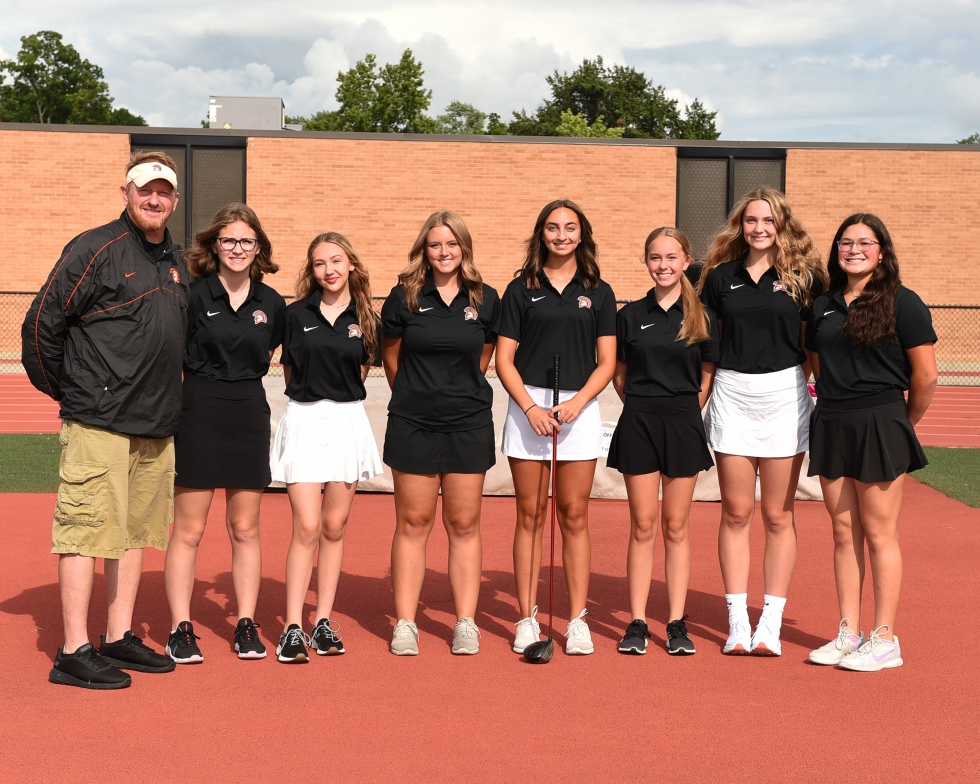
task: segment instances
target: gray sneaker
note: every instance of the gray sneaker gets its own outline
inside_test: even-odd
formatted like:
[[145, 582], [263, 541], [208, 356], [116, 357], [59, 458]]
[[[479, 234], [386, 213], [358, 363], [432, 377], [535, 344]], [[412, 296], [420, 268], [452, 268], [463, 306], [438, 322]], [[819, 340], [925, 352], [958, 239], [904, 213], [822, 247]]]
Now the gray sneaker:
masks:
[[453, 654], [468, 655], [472, 655], [479, 652], [479, 644], [480, 632], [473, 618], [464, 615], [454, 626], [454, 636], [451, 650]]
[[418, 638], [418, 631], [415, 623], [407, 619], [399, 619], [394, 628], [392, 639], [390, 646], [391, 653], [401, 656], [413, 656], [418, 655], [419, 651], [417, 640]]

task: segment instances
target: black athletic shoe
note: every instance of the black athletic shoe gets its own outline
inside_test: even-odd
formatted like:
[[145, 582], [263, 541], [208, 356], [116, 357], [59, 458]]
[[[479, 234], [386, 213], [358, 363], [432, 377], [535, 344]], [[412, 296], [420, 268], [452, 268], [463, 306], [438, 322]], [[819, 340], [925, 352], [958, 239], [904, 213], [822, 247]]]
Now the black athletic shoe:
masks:
[[[311, 636], [311, 647], [320, 655], [338, 655], [346, 653], [339, 633], [339, 623], [325, 618], [318, 621]], [[331, 624], [338, 628], [333, 628]]]
[[192, 622], [185, 621], [178, 624], [177, 629], [170, 634], [166, 648], [166, 654], [179, 664], [190, 664], [203, 662], [203, 656], [196, 642], [200, 638], [194, 634]]
[[235, 632], [235, 649], [240, 659], [261, 659], [267, 656], [266, 648], [259, 638], [257, 630], [259, 625], [253, 623], [252, 619], [248, 618], [239, 619]]
[[65, 654], [61, 648], [58, 649], [53, 667], [49, 674], [50, 681], [60, 684], [92, 689], [104, 690], [125, 688], [131, 685], [131, 676], [108, 663], [97, 653], [91, 643], [86, 643], [71, 654]]
[[143, 643], [141, 637], [135, 636], [131, 630], [125, 632], [123, 638], [115, 642], [107, 643], [104, 635], [100, 637], [100, 654], [105, 661], [118, 668], [150, 673], [162, 673], [169, 672], [175, 669], [176, 663], [171, 657], [157, 653]]
[[305, 663], [309, 661], [307, 649], [310, 639], [297, 624], [290, 624], [280, 637], [276, 652], [278, 661], [285, 663]]
[[667, 634], [667, 649], [669, 654], [676, 655], [692, 655], [696, 652], [695, 647], [689, 636], [685, 622], [689, 616], [685, 614], [680, 620], [675, 620], [668, 623], [666, 628]]
[[648, 627], [645, 621], [641, 620], [633, 620], [628, 626], [624, 636], [619, 645], [618, 650], [623, 653], [641, 655], [646, 653], [646, 640], [651, 637]]

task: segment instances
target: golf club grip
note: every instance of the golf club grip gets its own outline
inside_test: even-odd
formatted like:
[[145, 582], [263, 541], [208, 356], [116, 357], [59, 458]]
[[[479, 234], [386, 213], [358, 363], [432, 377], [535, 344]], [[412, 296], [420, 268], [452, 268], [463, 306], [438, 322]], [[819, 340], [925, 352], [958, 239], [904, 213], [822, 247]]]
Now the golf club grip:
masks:
[[559, 403], [559, 381], [560, 359], [560, 355], [553, 355], [553, 373], [554, 377], [553, 398], [552, 406], [557, 406]]

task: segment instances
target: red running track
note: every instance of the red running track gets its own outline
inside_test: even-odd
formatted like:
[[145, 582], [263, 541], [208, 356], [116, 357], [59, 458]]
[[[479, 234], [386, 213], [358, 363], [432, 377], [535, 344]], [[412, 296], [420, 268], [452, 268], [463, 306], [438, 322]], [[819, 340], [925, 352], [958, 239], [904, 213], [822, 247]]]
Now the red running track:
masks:
[[[693, 571], [688, 607], [696, 657], [669, 657], [664, 650], [665, 599], [660, 544], [651, 601], [653, 647], [645, 657], [624, 657], [614, 650], [628, 617], [624, 571], [628, 518], [625, 502], [592, 502], [593, 579], [588, 610], [597, 650], [591, 657], [556, 656], [548, 666], [529, 666], [509, 650], [516, 615], [510, 557], [514, 500], [488, 497], [484, 504], [485, 575], [478, 619], [484, 649], [475, 657], [451, 656], [452, 607], [446, 572], [446, 536], [438, 529], [429, 543], [429, 569], [419, 617], [421, 656], [399, 659], [386, 651], [393, 620], [388, 565], [393, 509], [391, 496], [359, 495], [354, 504], [336, 610], [348, 653], [296, 666], [265, 660], [241, 663], [232, 653], [231, 558], [218, 501], [201, 549], [193, 613], [206, 662], [164, 675], [133, 674], [133, 687], [120, 692], [91, 692], [51, 684], [45, 679], [62, 636], [55, 559], [48, 553], [52, 495], [5, 495], [1, 525], [7, 554], [0, 576], [0, 615], [6, 652], [0, 674], [0, 767], [5, 781], [166, 781], [218, 782], [307, 780], [332, 782], [645, 781], [825, 782], [872, 778], [895, 782], [976, 780], [980, 762], [980, 679], [976, 676], [980, 636], [975, 620], [980, 597], [975, 564], [980, 541], [980, 513], [910, 480], [901, 525], [906, 571], [899, 630], [906, 666], [874, 675], [806, 665], [807, 652], [835, 634], [837, 623], [829, 525], [821, 503], [797, 503], [800, 557], [786, 613], [781, 659], [721, 656], [728, 623], [715, 549], [719, 505], [697, 503], [692, 513]], [[257, 620], [271, 650], [281, 629], [284, 599], [283, 568], [290, 527], [289, 505], [283, 495], [266, 495], [263, 508], [264, 579]], [[148, 550], [135, 627], [162, 650], [169, 628], [160, 553]], [[760, 611], [762, 530], [756, 520], [750, 605], [753, 621]], [[90, 627], [94, 639], [103, 630], [106, 591], [99, 576]], [[558, 617], [567, 617], [566, 601], [559, 599]], [[560, 569], [556, 596], [564, 594]], [[872, 617], [868, 597], [864, 629]]]

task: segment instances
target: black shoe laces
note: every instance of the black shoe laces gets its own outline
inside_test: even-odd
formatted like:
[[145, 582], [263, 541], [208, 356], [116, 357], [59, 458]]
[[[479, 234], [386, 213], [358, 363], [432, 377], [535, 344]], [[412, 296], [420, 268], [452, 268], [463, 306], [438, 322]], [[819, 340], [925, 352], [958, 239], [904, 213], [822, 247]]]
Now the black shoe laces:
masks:
[[107, 662], [97, 653], [92, 646], [86, 650], [81, 652], [77, 651], [74, 655], [77, 660], [92, 670], [97, 672], [101, 672], [112, 669], [112, 665]]
[[669, 622], [667, 626], [668, 639], [672, 639], [680, 637], [689, 638], [689, 637], [685, 622], [689, 617], [686, 613], [681, 619]]
[[240, 642], [256, 642], [258, 638], [257, 628], [261, 625], [255, 624], [250, 620], [244, 624], [240, 625], [236, 628], [236, 641]]
[[647, 625], [642, 620], [634, 620], [628, 625], [623, 639], [628, 639], [632, 637], [637, 637], [650, 638], [651, 634], [648, 629]]
[[188, 628], [181, 628], [179, 625], [177, 630], [171, 634], [170, 641], [170, 647], [181, 646], [189, 646], [194, 644], [194, 640], [201, 639]]

